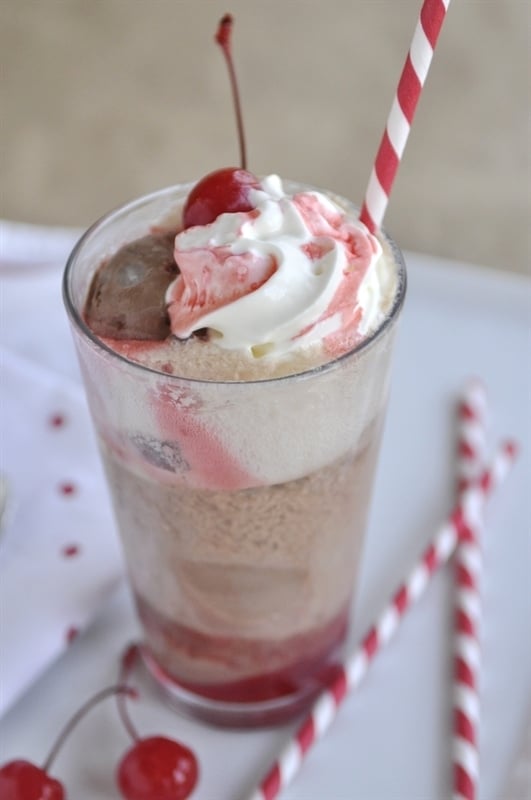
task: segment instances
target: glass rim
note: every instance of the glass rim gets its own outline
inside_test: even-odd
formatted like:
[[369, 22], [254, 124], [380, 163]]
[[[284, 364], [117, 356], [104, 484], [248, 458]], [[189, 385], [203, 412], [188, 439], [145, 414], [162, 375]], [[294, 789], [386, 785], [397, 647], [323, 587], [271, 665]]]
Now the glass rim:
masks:
[[[407, 287], [407, 270], [402, 252], [392, 237], [383, 228], [378, 231], [388, 245], [398, 268], [397, 272], [398, 282], [397, 289], [391, 308], [378, 326], [354, 347], [329, 361], [302, 371], [280, 376], [245, 380], [221, 380], [185, 377], [172, 373], [167, 373], [132, 360], [119, 353], [94, 334], [75, 305], [70, 292], [70, 279], [74, 269], [77, 257], [87, 241], [104, 226], [138, 207], [158, 198], [191, 189], [196, 182], [192, 181], [159, 189], [113, 208], [94, 221], [79, 238], [67, 259], [63, 275], [62, 286], [63, 299], [69, 318], [77, 329], [97, 348], [142, 373], [154, 374], [171, 381], [203, 385], [236, 386], [247, 386], [255, 384], [276, 384], [284, 381], [303, 380], [338, 369], [346, 361], [369, 350], [396, 321], [403, 306]], [[351, 201], [334, 192], [325, 190], [295, 181], [287, 179], [282, 183], [291, 183], [309, 191], [318, 191], [338, 199], [355, 209]]]

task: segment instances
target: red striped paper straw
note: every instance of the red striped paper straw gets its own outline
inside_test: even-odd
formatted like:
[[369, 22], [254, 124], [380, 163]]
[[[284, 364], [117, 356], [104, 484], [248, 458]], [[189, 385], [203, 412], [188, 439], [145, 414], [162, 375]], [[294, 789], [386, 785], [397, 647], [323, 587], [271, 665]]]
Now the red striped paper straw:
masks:
[[447, 521], [441, 525], [432, 541], [403, 583], [394, 594], [377, 621], [369, 630], [359, 646], [338, 669], [336, 676], [318, 697], [310, 712], [267, 772], [263, 779], [246, 800], [274, 800], [288, 786], [299, 771], [310, 748], [326, 733], [346, 696], [358, 687], [367, 673], [373, 659], [379, 651], [395, 634], [406, 612], [422, 595], [435, 571], [448, 561], [460, 539], [469, 535], [469, 531], [482, 511], [487, 496], [502, 482], [509, 470], [515, 454], [515, 446], [511, 443], [500, 446], [490, 465], [477, 483], [466, 490]]
[[482, 381], [476, 378], [467, 380], [458, 403], [457, 414], [457, 489], [458, 493], [462, 491], [472, 482], [477, 480], [486, 462], [487, 441], [488, 404], [486, 390]]
[[374, 163], [360, 215], [360, 219], [373, 233], [381, 226], [397, 170], [404, 151], [417, 105], [432, 59], [437, 40], [451, 0], [424, 0], [412, 41], [393, 101], [385, 130]]
[[[470, 528], [469, 535], [461, 540], [456, 549], [454, 569], [455, 601], [452, 762], [453, 770], [453, 800], [475, 800], [479, 774], [479, 761], [478, 738], [480, 718], [479, 681], [481, 662], [480, 640], [481, 604], [482, 544], [484, 523], [482, 514]], [[458, 497], [470, 485], [480, 477], [485, 461], [487, 438], [487, 399], [484, 385], [478, 380], [469, 380], [465, 386], [458, 407], [457, 466], [457, 481]]]

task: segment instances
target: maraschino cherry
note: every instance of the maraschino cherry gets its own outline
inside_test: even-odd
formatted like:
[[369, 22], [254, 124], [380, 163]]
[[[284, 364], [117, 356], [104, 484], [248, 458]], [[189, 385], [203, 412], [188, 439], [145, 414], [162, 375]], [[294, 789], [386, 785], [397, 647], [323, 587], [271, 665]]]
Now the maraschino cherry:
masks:
[[132, 645], [127, 648], [121, 662], [121, 679], [118, 685], [106, 688], [94, 695], [72, 716], [59, 735], [42, 767], [21, 759], [12, 761], [0, 767], [0, 800], [66, 800], [65, 790], [61, 782], [50, 776], [50, 769], [64, 742], [83, 717], [98, 703], [109, 696], [116, 696], [120, 717], [134, 743], [119, 762], [116, 776], [121, 795], [126, 800], [186, 800], [194, 789], [198, 779], [199, 772], [197, 759], [191, 750], [177, 741], [161, 736], [141, 738], [132, 723], [125, 704], [125, 697], [137, 698], [137, 691], [125, 682], [139, 655], [139, 646]]
[[[123, 723], [134, 743], [121, 759], [117, 771], [117, 782], [121, 793], [126, 800], [185, 800], [192, 792], [197, 782], [199, 772], [197, 759], [191, 750], [179, 742], [160, 736], [141, 738], [132, 723], [125, 704], [125, 695], [117, 696], [118, 709]], [[139, 655], [139, 647], [133, 643], [126, 651], [122, 659], [121, 680], [125, 682]]]
[[0, 800], [65, 800], [66, 796], [64, 788], [61, 783], [49, 775], [52, 764], [64, 742], [78, 722], [97, 704], [104, 699], [113, 695], [127, 695], [131, 697], [136, 697], [136, 690], [124, 685], [119, 685], [106, 688], [93, 696], [81, 707], [65, 726], [59, 735], [42, 767], [37, 766], [26, 760], [15, 760], [0, 767]]
[[47, 774], [44, 770], [25, 760], [16, 760], [4, 765], [0, 770], [0, 797], [4, 800], [64, 800], [65, 794], [61, 783]]
[[197, 762], [192, 752], [181, 744], [165, 737], [157, 736], [138, 740], [123, 758], [119, 766], [117, 778], [121, 793], [128, 800], [183, 800], [190, 795], [197, 781]]
[[183, 221], [185, 229], [197, 225], [205, 225], [214, 221], [220, 214], [250, 211], [253, 207], [250, 197], [250, 190], [259, 186], [259, 179], [246, 169], [246, 149], [239, 93], [231, 49], [231, 35], [234, 18], [227, 13], [220, 21], [215, 39], [223, 51], [228, 68], [232, 90], [237, 124], [241, 166], [220, 169], [210, 173], [198, 182], [188, 196], [183, 213]]

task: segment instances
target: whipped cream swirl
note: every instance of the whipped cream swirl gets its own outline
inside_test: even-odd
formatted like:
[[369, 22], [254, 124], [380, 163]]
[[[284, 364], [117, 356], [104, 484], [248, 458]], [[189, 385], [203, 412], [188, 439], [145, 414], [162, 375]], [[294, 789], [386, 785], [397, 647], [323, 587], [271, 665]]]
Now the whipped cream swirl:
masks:
[[273, 175], [261, 180], [260, 189], [252, 190], [251, 201], [254, 207], [252, 211], [221, 214], [212, 224], [190, 228], [176, 235], [174, 256], [181, 272], [168, 288], [166, 295], [172, 333], [180, 338], [187, 338], [195, 331], [208, 328], [219, 346], [230, 349], [247, 350], [255, 357], [287, 353], [299, 347], [320, 342], [332, 353], [342, 352], [354, 345], [381, 322], [395, 293], [396, 281], [393, 260], [384, 258], [380, 243], [364, 226], [319, 191], [308, 191], [286, 194], [278, 177]]

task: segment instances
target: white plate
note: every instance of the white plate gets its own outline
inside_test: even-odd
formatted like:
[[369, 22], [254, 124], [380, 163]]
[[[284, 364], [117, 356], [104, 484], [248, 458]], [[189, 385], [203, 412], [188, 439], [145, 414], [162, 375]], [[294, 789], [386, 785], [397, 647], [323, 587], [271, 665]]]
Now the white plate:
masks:
[[[531, 469], [529, 338], [531, 283], [525, 279], [446, 262], [426, 256], [410, 255], [410, 292], [401, 327], [395, 363], [394, 383], [357, 606], [355, 638], [360, 637], [450, 506], [452, 479], [452, 403], [464, 379], [472, 373], [481, 376], [489, 387], [495, 435], [515, 434], [522, 443], [522, 453], [513, 474], [490, 506], [485, 552], [480, 800], [499, 799], [531, 707], [530, 571]], [[449, 796], [449, 708], [451, 669], [451, 576], [448, 570], [438, 575], [419, 605], [409, 613], [397, 638], [379, 655], [359, 692], [348, 699], [326, 738], [313, 750], [292, 787], [282, 796], [287, 800], [433, 800]], [[120, 590], [106, 612], [1, 722], [2, 760], [16, 756], [43, 759], [54, 732], [87, 696], [115, 679], [118, 652], [138, 630], [126, 591]], [[202, 776], [193, 800], [237, 800], [252, 786], [287, 735], [287, 728], [251, 733], [221, 732], [178, 717], [164, 707], [144, 681], [141, 698], [132, 711], [143, 734], [164, 733], [181, 738], [199, 754]], [[75, 800], [110, 800], [119, 796], [113, 782], [113, 770], [128, 741], [111, 702], [93, 711], [67, 744], [54, 769]]]

